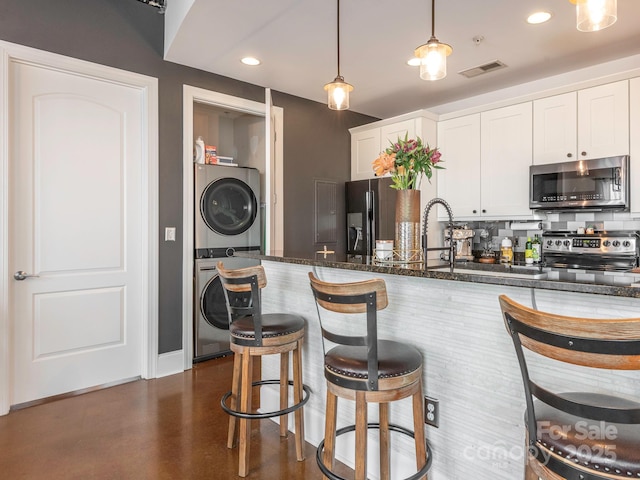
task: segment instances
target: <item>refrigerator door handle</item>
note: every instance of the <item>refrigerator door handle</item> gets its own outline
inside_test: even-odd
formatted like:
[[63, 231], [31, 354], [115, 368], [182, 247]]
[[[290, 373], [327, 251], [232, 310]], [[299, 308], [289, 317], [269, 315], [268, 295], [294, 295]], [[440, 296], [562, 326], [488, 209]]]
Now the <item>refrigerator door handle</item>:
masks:
[[375, 229], [376, 207], [375, 209], [376, 202], [375, 193], [372, 189], [367, 192], [366, 202], [367, 218], [367, 237], [366, 254], [370, 256], [373, 255], [373, 251], [375, 243]]

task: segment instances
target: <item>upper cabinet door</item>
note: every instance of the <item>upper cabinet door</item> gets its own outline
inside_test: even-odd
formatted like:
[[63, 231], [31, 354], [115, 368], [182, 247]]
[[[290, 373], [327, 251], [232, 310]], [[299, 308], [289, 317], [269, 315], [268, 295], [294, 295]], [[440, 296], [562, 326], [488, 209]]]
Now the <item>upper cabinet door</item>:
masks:
[[416, 128], [417, 120], [413, 118], [386, 125], [374, 127], [351, 133], [351, 180], [357, 180], [374, 178], [375, 176], [372, 166], [372, 162], [379, 156], [381, 152], [390, 146], [392, 142], [395, 143], [399, 137], [404, 139], [406, 134], [410, 138], [416, 138]]
[[564, 94], [533, 101], [533, 164], [544, 164], [564, 162], [576, 159], [577, 143], [577, 96], [576, 91]]
[[578, 91], [578, 159], [586, 159], [629, 154], [629, 82], [625, 80]]
[[415, 125], [416, 123], [415, 119], [411, 119], [402, 121], [388, 125], [380, 126], [381, 148], [384, 149], [388, 148], [391, 144], [396, 142], [399, 138], [404, 139], [406, 135], [410, 139], [416, 137], [416, 129]]
[[[439, 170], [437, 176], [437, 189], [438, 195], [449, 203], [453, 211], [454, 218], [463, 217], [479, 217], [481, 212], [480, 203], [480, 113], [439, 122], [437, 128], [438, 146], [441, 152], [444, 170]], [[438, 206], [438, 219], [443, 220], [449, 220], [444, 209]]]
[[481, 156], [482, 162], [481, 189], [482, 216], [494, 217], [531, 215], [528, 198], [529, 186], [529, 167], [532, 162], [532, 102], [523, 103], [481, 113]]
[[372, 165], [372, 163], [379, 155], [381, 151], [380, 128], [376, 127], [369, 130], [353, 133], [351, 136], [351, 180], [359, 180], [371, 178], [375, 176]]

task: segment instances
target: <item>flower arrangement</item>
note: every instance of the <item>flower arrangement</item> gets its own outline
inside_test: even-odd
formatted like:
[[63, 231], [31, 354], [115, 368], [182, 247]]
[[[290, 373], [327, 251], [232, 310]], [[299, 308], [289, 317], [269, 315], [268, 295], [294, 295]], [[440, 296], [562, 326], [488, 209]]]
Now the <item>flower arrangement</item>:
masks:
[[392, 142], [390, 147], [384, 150], [377, 159], [372, 162], [373, 168], [376, 176], [382, 176], [390, 172], [393, 182], [391, 187], [398, 190], [419, 189], [422, 176], [425, 175], [430, 180], [433, 174], [433, 169], [444, 169], [439, 164], [441, 160], [441, 154], [437, 147], [432, 149], [429, 145], [424, 143], [420, 137], [416, 139], [409, 139], [406, 133], [404, 140], [399, 137], [396, 143]]

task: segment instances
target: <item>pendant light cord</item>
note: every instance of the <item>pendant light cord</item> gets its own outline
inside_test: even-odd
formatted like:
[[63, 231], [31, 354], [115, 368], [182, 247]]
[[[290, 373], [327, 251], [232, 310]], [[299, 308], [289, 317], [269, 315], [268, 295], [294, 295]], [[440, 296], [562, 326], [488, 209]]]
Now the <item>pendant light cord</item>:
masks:
[[435, 0], [432, 0], [432, 34], [431, 39], [435, 38]]
[[340, 0], [337, 0], [337, 74], [339, 78], [340, 76]]

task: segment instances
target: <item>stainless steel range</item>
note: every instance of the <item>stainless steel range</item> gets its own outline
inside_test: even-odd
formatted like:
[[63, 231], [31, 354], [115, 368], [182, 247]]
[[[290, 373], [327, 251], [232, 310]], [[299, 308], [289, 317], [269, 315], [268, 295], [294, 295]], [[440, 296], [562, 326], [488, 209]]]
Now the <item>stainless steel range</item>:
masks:
[[599, 231], [592, 234], [578, 234], [574, 232], [558, 231], [549, 231], [544, 233], [542, 238], [544, 263], [549, 267], [568, 268], [607, 271], [625, 271], [638, 267], [639, 249], [640, 244], [637, 232], [623, 231]]

